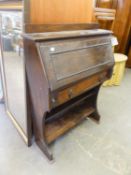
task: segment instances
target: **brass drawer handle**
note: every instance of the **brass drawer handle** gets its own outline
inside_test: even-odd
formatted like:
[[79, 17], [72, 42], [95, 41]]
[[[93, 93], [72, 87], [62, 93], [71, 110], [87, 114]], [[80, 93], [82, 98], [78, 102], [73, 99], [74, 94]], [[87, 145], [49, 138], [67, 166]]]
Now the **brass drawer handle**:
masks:
[[73, 96], [73, 91], [74, 90], [70, 89], [69, 88], [68, 93], [69, 98], [72, 98]]
[[52, 102], [55, 103], [56, 103], [56, 99], [54, 98], [52, 98]]
[[105, 79], [105, 75], [103, 74], [102, 73], [99, 77], [99, 81], [101, 82]]

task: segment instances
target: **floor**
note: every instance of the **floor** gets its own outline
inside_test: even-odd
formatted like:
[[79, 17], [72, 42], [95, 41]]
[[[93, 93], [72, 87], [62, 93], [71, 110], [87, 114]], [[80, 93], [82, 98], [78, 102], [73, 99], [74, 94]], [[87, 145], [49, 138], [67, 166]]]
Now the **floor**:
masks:
[[6, 115], [4, 110], [4, 106], [0, 104], [0, 175], [131, 175], [131, 70], [127, 70], [124, 79], [121, 86], [113, 87], [103, 87], [100, 92], [98, 104], [99, 104], [99, 111], [101, 115], [101, 120], [100, 124], [95, 124], [92, 120], [88, 119], [82, 123], [70, 132], [56, 141], [52, 146], [51, 144], [51, 149], [54, 154], [55, 160], [54, 162], [48, 162], [45, 157], [34, 142], [31, 148], [26, 147], [13, 125]]

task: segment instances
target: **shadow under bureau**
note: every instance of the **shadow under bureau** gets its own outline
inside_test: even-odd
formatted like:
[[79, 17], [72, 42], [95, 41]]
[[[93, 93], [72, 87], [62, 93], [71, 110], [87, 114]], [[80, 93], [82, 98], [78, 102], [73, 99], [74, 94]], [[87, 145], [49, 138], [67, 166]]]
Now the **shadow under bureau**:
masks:
[[87, 30], [67, 31], [44, 33], [40, 33], [24, 34], [25, 59], [27, 78], [31, 97], [33, 116], [33, 124], [35, 139], [41, 149], [50, 160], [53, 159], [52, 154], [49, 149], [49, 144], [87, 117], [90, 117], [98, 122], [100, 118], [97, 108], [97, 98], [100, 87], [104, 81], [111, 77], [114, 61], [111, 42], [112, 32], [104, 30], [95, 29], [93, 30]]

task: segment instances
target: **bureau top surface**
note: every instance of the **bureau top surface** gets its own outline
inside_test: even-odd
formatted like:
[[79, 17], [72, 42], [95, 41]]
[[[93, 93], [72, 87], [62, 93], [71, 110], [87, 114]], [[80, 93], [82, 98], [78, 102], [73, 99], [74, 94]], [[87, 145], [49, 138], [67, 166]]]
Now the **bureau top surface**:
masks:
[[78, 37], [95, 36], [104, 35], [108, 35], [112, 34], [112, 31], [100, 29], [94, 29], [92, 30], [84, 30], [68, 31], [52, 32], [36, 33], [28, 34], [24, 34], [24, 37], [30, 39], [30, 40], [39, 41], [47, 40], [56, 39], [68, 38], [72, 37], [70, 38]]

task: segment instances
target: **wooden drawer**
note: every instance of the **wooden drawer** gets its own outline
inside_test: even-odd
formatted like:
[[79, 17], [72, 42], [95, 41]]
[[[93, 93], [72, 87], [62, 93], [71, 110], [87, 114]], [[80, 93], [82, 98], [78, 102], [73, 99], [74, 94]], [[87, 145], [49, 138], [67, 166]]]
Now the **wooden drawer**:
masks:
[[105, 72], [103, 72], [92, 76], [91, 77], [80, 82], [70, 87], [59, 92], [58, 93], [56, 96], [56, 99], [53, 99], [52, 102], [54, 102], [55, 106], [60, 105], [77, 96], [83, 93], [91, 88], [96, 86], [97, 85], [101, 83], [102, 80], [103, 82], [103, 79], [106, 79], [106, 75], [107, 73]]

